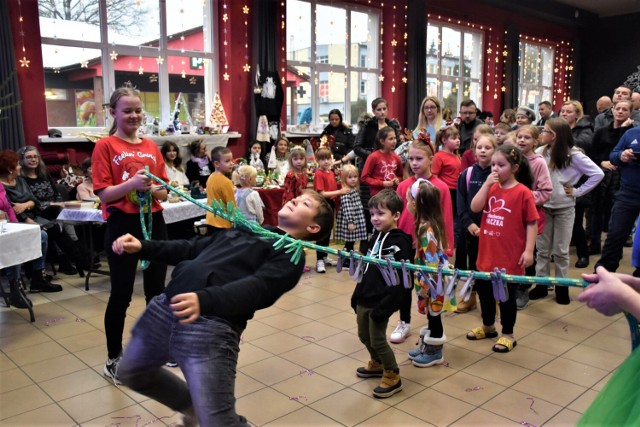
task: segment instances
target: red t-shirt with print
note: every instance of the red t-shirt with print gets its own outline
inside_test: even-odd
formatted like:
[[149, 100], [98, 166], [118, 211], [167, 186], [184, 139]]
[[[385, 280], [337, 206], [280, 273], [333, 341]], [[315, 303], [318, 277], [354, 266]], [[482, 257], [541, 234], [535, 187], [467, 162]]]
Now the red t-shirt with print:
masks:
[[[102, 189], [120, 184], [126, 181], [140, 170], [149, 167], [149, 172], [162, 179], [168, 181], [163, 157], [155, 142], [144, 138], [137, 144], [130, 143], [112, 135], [101, 139], [97, 142], [92, 155], [93, 188], [96, 193]], [[102, 203], [102, 209], [104, 220], [108, 219], [111, 207], [116, 208], [126, 213], [140, 213], [139, 205], [132, 203], [127, 196], [109, 203]], [[153, 212], [161, 211], [162, 207], [159, 201], [154, 197], [152, 207]]]
[[381, 150], [377, 150], [367, 157], [361, 176], [361, 182], [370, 186], [371, 197], [384, 189], [384, 181], [390, 181], [396, 178], [403, 180], [403, 170], [401, 158], [394, 152], [385, 153]]
[[490, 272], [496, 267], [501, 269], [505, 267], [507, 274], [524, 275], [525, 269], [517, 263], [526, 247], [526, 230], [527, 224], [538, 220], [538, 215], [533, 197], [530, 189], [519, 183], [510, 189], [503, 189], [496, 183], [489, 190], [486, 203], [484, 207], [480, 226], [479, 245], [479, 251], [476, 265], [479, 271]]

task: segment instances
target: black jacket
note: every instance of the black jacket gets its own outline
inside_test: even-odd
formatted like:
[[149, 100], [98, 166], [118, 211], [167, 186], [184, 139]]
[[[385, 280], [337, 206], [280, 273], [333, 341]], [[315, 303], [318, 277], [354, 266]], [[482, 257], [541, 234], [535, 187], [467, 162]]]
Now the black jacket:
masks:
[[[241, 229], [224, 229], [206, 237], [197, 237], [190, 240], [150, 241], [142, 241], [142, 249], [139, 253], [141, 258], [160, 262], [175, 266], [165, 293], [169, 299], [175, 295], [188, 292], [195, 292], [198, 296], [202, 316], [213, 316], [224, 320], [241, 330], [245, 328], [247, 321], [253, 317], [255, 311], [269, 307], [281, 296], [297, 284], [302, 274], [305, 261], [304, 252], [297, 265], [290, 262], [291, 254], [285, 253], [285, 249], [276, 250], [273, 246], [274, 239], [264, 240], [249, 230]], [[270, 230], [283, 234], [278, 228]]]
[[[360, 128], [355, 140], [354, 150], [356, 155], [359, 157], [359, 162], [358, 167], [361, 173], [367, 158], [372, 152], [376, 150], [376, 145], [375, 140], [379, 129], [377, 119], [374, 117], [366, 121], [364, 125]], [[387, 125], [393, 128], [396, 133], [397, 143], [400, 143], [400, 125], [396, 120], [385, 119]]]
[[[388, 286], [377, 266], [373, 264], [368, 264], [363, 277], [354, 290], [351, 300], [351, 306], [355, 311], [357, 304], [372, 309], [371, 319], [378, 322], [388, 319], [400, 306], [404, 289], [401, 271], [397, 270], [399, 279], [397, 286]], [[406, 260], [412, 262], [414, 253], [412, 246], [412, 237], [399, 229], [394, 229], [386, 233], [374, 232], [369, 243], [370, 250], [375, 250], [377, 239], [381, 248], [382, 259], [387, 257], [394, 261]], [[373, 253], [369, 256], [377, 258], [380, 250]]]
[[471, 174], [469, 178], [469, 182], [467, 185], [467, 171], [466, 169], [461, 172], [458, 179], [456, 196], [457, 200], [456, 206], [457, 212], [457, 217], [461, 230], [466, 232], [469, 226], [474, 223], [480, 227], [482, 212], [474, 213], [470, 208], [471, 202], [482, 186], [491, 172], [491, 167], [490, 165], [483, 169], [480, 165], [476, 163], [471, 168]]
[[592, 143], [588, 152], [587, 153], [592, 160], [600, 167], [602, 161], [609, 161], [609, 155], [620, 139], [625, 132], [633, 127], [633, 126], [614, 128], [612, 123], [606, 127], [598, 129], [593, 136]]
[[574, 145], [582, 149], [586, 154], [590, 149], [594, 132], [593, 131], [593, 126], [589, 120], [585, 117], [581, 118], [572, 129], [572, 133], [574, 140]]
[[206, 188], [206, 184], [209, 176], [212, 173], [215, 171], [213, 163], [209, 159], [208, 165], [210, 173], [209, 175], [205, 175], [200, 175], [200, 167], [196, 162], [192, 160], [188, 160], [186, 164], [186, 171], [185, 173], [188, 178], [190, 183], [194, 181], [198, 181], [202, 187]]
[[458, 129], [460, 134], [460, 145], [459, 152], [462, 153], [468, 149], [471, 148], [473, 136], [474, 131], [476, 126], [485, 123], [481, 120], [477, 118], [474, 121], [468, 124], [465, 121], [461, 121]]
[[351, 129], [343, 125], [339, 127], [335, 128], [329, 124], [324, 129], [320, 137], [333, 135], [334, 139], [334, 144], [332, 148], [332, 152], [336, 160], [339, 160], [346, 155], [353, 149], [355, 136], [354, 136]]

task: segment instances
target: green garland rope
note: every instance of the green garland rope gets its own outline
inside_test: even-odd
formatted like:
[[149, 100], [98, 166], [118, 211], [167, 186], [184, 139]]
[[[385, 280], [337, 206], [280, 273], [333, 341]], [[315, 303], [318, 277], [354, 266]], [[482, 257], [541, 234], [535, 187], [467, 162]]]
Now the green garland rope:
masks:
[[[244, 227], [259, 235], [264, 239], [275, 239], [274, 248], [279, 249], [284, 247], [287, 253], [292, 253], [291, 260], [294, 264], [298, 263], [305, 247], [314, 250], [319, 250], [346, 259], [361, 260], [366, 263], [384, 266], [390, 265], [397, 269], [405, 269], [411, 271], [438, 274], [439, 268], [435, 267], [385, 260], [317, 245], [313, 243], [292, 238], [288, 234], [282, 235], [265, 229], [256, 223], [247, 221], [239, 210], [232, 202], [228, 202], [226, 206], [219, 200], [213, 200], [209, 206], [195, 199], [149, 172], [145, 171], [145, 175], [187, 200], [209, 212], [233, 223], [235, 227]], [[530, 284], [550, 286], [568, 286], [584, 288], [589, 285], [586, 281], [574, 278], [563, 278], [513, 275], [509, 274], [502, 274], [502, 279], [507, 282], [522, 284]], [[637, 320], [630, 313], [625, 313], [631, 329], [632, 348], [635, 349], [640, 342], [640, 330]], [[473, 273], [475, 279], [491, 281], [491, 273], [466, 270], [457, 270], [458, 278], [467, 278]], [[451, 276], [457, 271], [448, 267], [441, 270], [443, 276]]]

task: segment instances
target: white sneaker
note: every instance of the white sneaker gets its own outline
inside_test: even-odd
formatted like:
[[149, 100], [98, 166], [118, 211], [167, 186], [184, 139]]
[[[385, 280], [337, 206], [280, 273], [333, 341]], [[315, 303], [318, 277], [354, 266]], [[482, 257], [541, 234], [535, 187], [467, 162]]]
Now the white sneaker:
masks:
[[327, 257], [324, 258], [324, 261], [325, 265], [333, 266], [333, 267], [337, 266], [337, 261], [327, 256]]
[[397, 326], [390, 336], [389, 341], [392, 343], [403, 343], [410, 334], [410, 324], [408, 324], [403, 321], [399, 321]]
[[107, 360], [103, 369], [103, 375], [113, 380], [114, 384], [121, 385], [122, 383], [117, 376], [117, 368], [120, 361], [121, 360], [121, 356], [114, 359], [107, 358]]
[[317, 273], [324, 273], [326, 272], [324, 260], [320, 259], [321, 260], [317, 260], [315, 269]]

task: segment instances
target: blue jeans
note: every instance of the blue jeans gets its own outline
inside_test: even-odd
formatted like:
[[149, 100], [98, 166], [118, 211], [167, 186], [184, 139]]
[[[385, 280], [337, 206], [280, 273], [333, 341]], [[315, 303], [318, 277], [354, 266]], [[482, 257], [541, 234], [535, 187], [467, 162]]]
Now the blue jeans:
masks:
[[609, 232], [604, 243], [600, 259], [597, 261], [596, 266], [601, 265], [611, 272], [617, 271], [620, 261], [623, 256], [623, 250], [624, 244], [632, 231], [634, 224], [640, 213], [640, 201], [634, 193], [626, 192], [622, 188], [617, 194], [613, 204], [609, 226]]
[[[201, 317], [191, 324], [179, 324], [179, 318], [173, 314], [166, 296], [162, 294], [152, 300], [134, 327], [131, 340], [125, 350], [117, 371], [118, 378], [126, 385], [137, 392], [150, 397], [176, 411], [183, 412], [193, 406], [201, 426], [248, 426], [247, 419], [236, 414], [234, 393], [240, 333], [223, 321]], [[175, 360], [185, 376], [186, 382], [162, 366], [170, 359]]]

